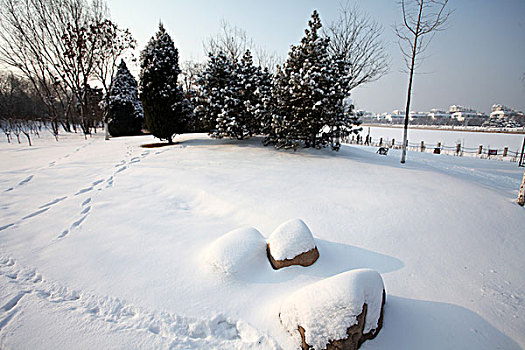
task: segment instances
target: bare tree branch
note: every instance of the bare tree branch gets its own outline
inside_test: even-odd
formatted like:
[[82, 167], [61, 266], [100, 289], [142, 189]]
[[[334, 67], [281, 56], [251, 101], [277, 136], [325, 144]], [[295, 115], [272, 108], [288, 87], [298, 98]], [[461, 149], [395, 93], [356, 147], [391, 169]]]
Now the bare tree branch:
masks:
[[352, 89], [363, 84], [375, 81], [388, 72], [389, 62], [389, 58], [381, 38], [383, 31], [383, 27], [368, 15], [360, 10], [356, 5], [350, 6], [349, 1], [345, 5], [340, 5], [339, 15], [338, 19], [329, 24], [324, 34], [331, 38], [329, 48], [331, 54], [343, 57], [350, 69], [351, 77], [349, 88]]
[[434, 36], [435, 32], [445, 29], [445, 24], [449, 18], [452, 12], [446, 6], [449, 0], [401, 0], [400, 4], [403, 18], [403, 25], [395, 25], [394, 30], [399, 39], [398, 44], [404, 57], [409, 74], [409, 80], [405, 112], [403, 140], [403, 148], [402, 152], [401, 163], [405, 163], [406, 158], [407, 134], [414, 72], [418, 64], [417, 58], [427, 49]]
[[261, 46], [255, 44], [254, 40], [250, 37], [244, 29], [231, 25], [230, 23], [223, 19], [220, 24], [220, 30], [218, 34], [207, 38], [203, 43], [203, 47], [206, 55], [210, 53], [215, 55], [222, 51], [230, 60], [234, 61], [239, 60], [246, 51], [249, 50], [254, 53], [254, 61], [258, 63], [259, 66], [267, 68], [271, 71], [275, 70], [276, 65], [283, 63], [283, 58], [274, 52], [270, 53]]
[[117, 58], [133, 41], [128, 31], [119, 30], [108, 18], [107, 8], [103, 0], [0, 0], [0, 62], [19, 70], [23, 75], [27, 77], [46, 105], [50, 115], [53, 133], [58, 135], [58, 124], [78, 111], [80, 125], [86, 135], [90, 130], [95, 124], [90, 111], [90, 81], [98, 79], [104, 86], [111, 77]]

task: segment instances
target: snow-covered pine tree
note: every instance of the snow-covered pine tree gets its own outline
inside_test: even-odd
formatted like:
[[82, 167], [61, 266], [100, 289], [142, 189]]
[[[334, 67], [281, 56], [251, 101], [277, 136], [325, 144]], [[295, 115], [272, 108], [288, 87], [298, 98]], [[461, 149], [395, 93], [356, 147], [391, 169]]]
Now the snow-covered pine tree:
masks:
[[268, 135], [272, 117], [273, 108], [272, 97], [272, 83], [273, 75], [269, 72], [268, 68], [261, 69], [259, 68], [257, 76], [257, 87], [255, 91], [255, 103], [251, 107], [254, 117], [258, 124], [257, 134]]
[[271, 75], [267, 69], [263, 69], [259, 66], [254, 66], [251, 53], [248, 49], [239, 62], [236, 71], [236, 80], [239, 85], [239, 97], [243, 103], [243, 109], [240, 121], [249, 135], [247, 136], [252, 136], [263, 132], [264, 119], [267, 114], [268, 103], [271, 92]]
[[113, 78], [110, 89], [108, 99], [109, 106], [108, 111], [108, 117], [109, 121], [108, 125], [109, 133], [113, 136], [119, 136], [136, 135], [141, 133], [142, 125], [144, 121], [144, 114], [142, 105], [138, 97], [138, 91], [137, 82], [131, 74], [124, 61], [122, 60], [119, 66], [116, 74]]
[[229, 121], [229, 114], [224, 112], [227, 108], [228, 101], [231, 97], [232, 84], [234, 79], [234, 66], [231, 60], [227, 58], [223, 51], [216, 54], [209, 53], [209, 59], [205, 68], [197, 80], [199, 88], [198, 104], [195, 109], [195, 112], [200, 119], [202, 124], [209, 132], [210, 136], [217, 138], [221, 138], [227, 135]]
[[258, 103], [256, 93], [259, 82], [259, 76], [260, 68], [254, 66], [252, 56], [250, 50], [247, 50], [237, 65], [235, 71], [235, 82], [238, 88], [238, 97], [241, 102], [241, 106], [235, 127], [236, 138], [241, 139], [255, 135], [260, 131], [260, 126], [255, 114], [254, 115], [255, 107]]
[[299, 146], [320, 148], [330, 145], [334, 150], [338, 150], [340, 146], [340, 139], [349, 133], [355, 120], [350, 114], [346, 113], [343, 101], [349, 94], [348, 85], [349, 78], [348, 71], [343, 59], [329, 55], [328, 50], [329, 38], [324, 38], [319, 35], [321, 24], [318, 13], [314, 11], [300, 44], [296, 46], [292, 46], [285, 64], [279, 68], [274, 79], [272, 95], [275, 111], [271, 119], [269, 132], [265, 140], [265, 144], [273, 143], [277, 148], [295, 148]]
[[208, 125], [211, 136], [216, 138], [229, 137], [241, 140], [261, 132], [261, 120], [264, 115], [265, 99], [269, 93], [269, 72], [253, 65], [251, 53], [248, 49], [240, 61], [229, 59], [223, 52], [219, 52], [215, 55], [210, 54], [208, 63], [198, 82], [200, 89], [200, 102], [196, 109], [196, 113], [200, 116], [203, 124]]
[[140, 92], [140, 96], [144, 109], [147, 129], [155, 136], [172, 144], [174, 135], [183, 133], [188, 120], [191, 116], [193, 108], [185, 97], [182, 88], [178, 85], [177, 80], [180, 71], [178, 63], [178, 51], [169, 35], [160, 22], [158, 32], [151, 38], [146, 47], [141, 53]]

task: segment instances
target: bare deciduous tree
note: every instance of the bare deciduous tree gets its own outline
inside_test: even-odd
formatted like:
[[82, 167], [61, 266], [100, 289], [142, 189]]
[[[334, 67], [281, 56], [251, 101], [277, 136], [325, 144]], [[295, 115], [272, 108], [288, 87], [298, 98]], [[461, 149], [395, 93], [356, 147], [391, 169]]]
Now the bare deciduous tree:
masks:
[[112, 79], [116, 73], [118, 61], [128, 52], [130, 55], [133, 61], [132, 51], [135, 47], [136, 42], [127, 28], [124, 30], [118, 28], [116, 24], [110, 21], [104, 21], [102, 26], [101, 37], [102, 42], [101, 49], [104, 51], [100, 53], [94, 74], [102, 86], [104, 97], [103, 105], [104, 107], [104, 115], [103, 117], [105, 133], [105, 140], [109, 139], [108, 123], [109, 103], [109, 92], [111, 88]]
[[203, 42], [203, 46], [206, 56], [210, 53], [215, 55], [222, 52], [233, 61], [239, 60], [246, 51], [249, 50], [255, 54], [254, 60], [259, 66], [267, 68], [273, 71], [276, 65], [282, 63], [283, 59], [276, 52], [270, 53], [262, 47], [255, 44], [253, 39], [249, 36], [245, 30], [236, 26], [231, 25], [230, 23], [223, 19], [220, 24], [220, 30], [217, 35], [208, 38]]
[[30, 134], [38, 135], [38, 130], [41, 124], [43, 107], [39, 99], [34, 93], [28, 81], [15, 75], [13, 72], [4, 73], [0, 71], [0, 126], [7, 138], [8, 143], [11, 141], [11, 134], [15, 135], [20, 144], [20, 134], [24, 134], [26, 137], [31, 147], [31, 139]]
[[196, 90], [196, 82], [199, 74], [201, 74], [205, 67], [205, 64], [203, 63], [187, 60], [188, 61], [183, 61], [180, 65], [181, 72], [179, 76], [179, 81], [182, 83], [183, 89], [188, 98], [192, 93], [192, 91]]
[[207, 38], [208, 39], [202, 43], [206, 54], [210, 53], [215, 54], [222, 51], [228, 57], [234, 61], [240, 59], [246, 50], [253, 48], [254, 44], [253, 40], [248, 35], [245, 30], [235, 26], [233, 26], [223, 19], [220, 23], [220, 31], [216, 36]]
[[277, 66], [283, 64], [284, 60], [285, 61], [283, 57], [279, 55], [275, 52], [270, 52], [260, 46], [256, 46], [254, 50], [254, 58], [257, 65], [261, 67], [266, 68], [271, 72], [275, 72]]
[[117, 42], [119, 31], [109, 19], [107, 9], [103, 0], [0, 0], [0, 62], [17, 69], [28, 78], [46, 105], [50, 115], [52, 131], [57, 138], [59, 121], [69, 119], [70, 113], [78, 111], [80, 128], [88, 135], [93, 126], [89, 106], [89, 80], [107, 81], [108, 77], [102, 78], [109, 71], [103, 72], [113, 64], [113, 49], [121, 50], [121, 43]]
[[389, 57], [381, 38], [383, 31], [382, 25], [375, 21], [367, 14], [360, 10], [356, 4], [352, 5], [348, 2], [344, 5], [340, 4], [339, 17], [328, 25], [324, 33], [327, 36], [331, 38], [329, 48], [331, 54], [340, 56], [344, 58], [350, 70], [351, 76], [349, 86], [350, 90], [360, 85], [375, 81], [388, 72], [389, 62]]
[[395, 32], [399, 39], [399, 46], [403, 54], [409, 75], [409, 79], [406, 104], [404, 124], [403, 143], [401, 163], [405, 163], [406, 157], [407, 135], [414, 72], [417, 64], [417, 58], [428, 46], [435, 33], [445, 29], [445, 24], [452, 12], [445, 8], [449, 0], [401, 0], [400, 4], [403, 18], [403, 24], [394, 26]]
[[50, 69], [51, 66], [46, 58], [46, 53], [53, 47], [58, 45], [58, 38], [53, 37], [54, 33], [45, 29], [48, 23], [54, 23], [53, 18], [48, 18], [44, 21], [40, 20], [45, 8], [45, 3], [31, 0], [20, 2], [12, 0], [0, 0], [0, 61], [10, 67], [18, 69], [31, 83], [48, 109], [51, 132], [57, 137], [59, 126], [59, 120], [63, 112], [70, 109], [72, 96], [64, 90], [64, 85], [60, 83], [60, 77]]

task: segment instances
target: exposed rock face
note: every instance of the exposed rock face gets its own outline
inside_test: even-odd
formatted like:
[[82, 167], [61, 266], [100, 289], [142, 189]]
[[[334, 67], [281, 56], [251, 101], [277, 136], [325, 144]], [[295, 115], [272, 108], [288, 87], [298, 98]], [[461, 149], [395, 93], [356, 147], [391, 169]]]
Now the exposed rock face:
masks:
[[314, 248], [306, 252], [302, 253], [291, 259], [277, 260], [274, 259], [271, 253], [270, 244], [267, 244], [267, 252], [268, 258], [272, 266], [275, 270], [286, 267], [294, 265], [298, 265], [306, 267], [312, 265], [319, 257], [319, 253], [317, 247]]
[[273, 231], [268, 240], [267, 249], [268, 258], [273, 268], [278, 269], [292, 265], [309, 266], [313, 264], [319, 257], [319, 253], [312, 234], [308, 226], [300, 219], [292, 219], [283, 223]]
[[303, 349], [356, 350], [365, 340], [374, 338], [382, 327], [384, 306], [386, 297], [384, 284], [381, 276], [377, 271], [370, 269], [355, 269], [327, 278], [305, 286], [292, 293], [282, 301], [279, 316], [282, 325], [291, 334], [297, 336], [297, 346]]
[[[386, 294], [384, 290], [383, 291], [382, 303], [377, 328], [372, 330], [367, 333], [363, 333], [365, 324], [368, 305], [365, 303], [363, 306], [363, 310], [357, 317], [357, 323], [347, 329], [348, 338], [331, 341], [326, 345], [326, 350], [357, 350], [364, 341], [375, 338], [381, 329], [383, 320], [383, 309], [384, 307]], [[301, 342], [302, 340], [301, 348], [304, 350], [312, 350], [313, 348], [305, 342], [305, 331], [303, 327], [299, 325], [298, 330], [301, 336]]]

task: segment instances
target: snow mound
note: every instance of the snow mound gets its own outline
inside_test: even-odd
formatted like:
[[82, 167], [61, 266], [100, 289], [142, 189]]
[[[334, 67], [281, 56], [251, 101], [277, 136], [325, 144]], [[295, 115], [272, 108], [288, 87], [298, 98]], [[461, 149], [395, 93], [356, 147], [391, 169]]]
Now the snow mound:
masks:
[[275, 260], [279, 260], [292, 259], [301, 254], [310, 251], [316, 247], [312, 233], [306, 224], [300, 219], [293, 219], [283, 223], [273, 231], [268, 240], [272, 255]]
[[226, 274], [234, 274], [244, 269], [256, 268], [260, 261], [266, 260], [266, 242], [264, 238], [258, 230], [252, 227], [239, 228], [229, 232], [220, 237], [210, 244], [204, 253], [204, 259], [206, 263], [216, 270]]
[[382, 279], [379, 273], [370, 269], [359, 269], [345, 272], [330, 278], [325, 279], [302, 288], [287, 297], [281, 305], [280, 316], [281, 322], [288, 332], [295, 336], [299, 336], [298, 326], [302, 326], [305, 331], [305, 342], [316, 349], [324, 349], [330, 341], [343, 339], [347, 337], [347, 329], [357, 323], [357, 316], [363, 311], [363, 305], [367, 303], [367, 311], [363, 333], [369, 333], [377, 328], [381, 312], [383, 291], [384, 287]]

